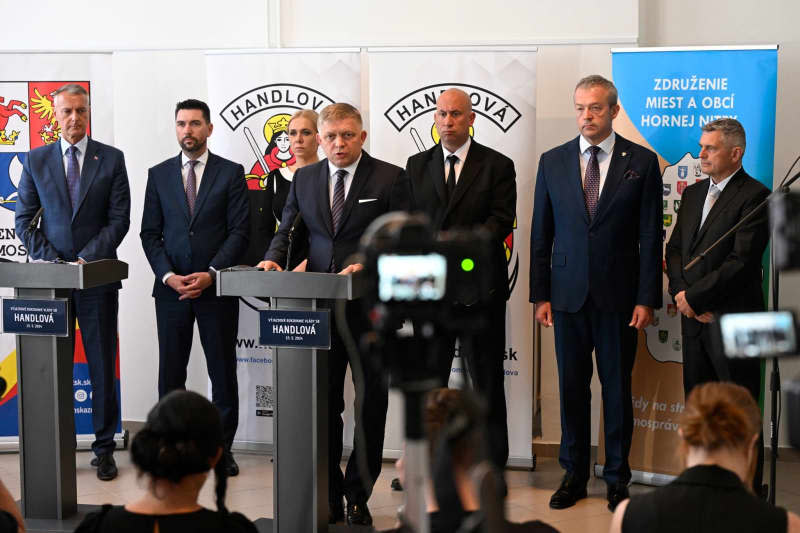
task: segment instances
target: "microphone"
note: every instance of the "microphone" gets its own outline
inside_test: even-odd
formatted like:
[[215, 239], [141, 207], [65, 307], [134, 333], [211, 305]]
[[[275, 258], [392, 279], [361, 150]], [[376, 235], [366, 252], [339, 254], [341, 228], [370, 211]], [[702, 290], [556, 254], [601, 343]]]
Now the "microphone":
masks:
[[42, 205], [37, 211], [31, 221], [28, 227], [28, 231], [33, 231], [37, 227], [42, 216], [44, 211], [44, 207]]
[[[42, 216], [44, 211], [44, 207], [42, 205], [37, 211], [34, 216], [31, 220], [28, 227], [28, 233], [34, 231], [37, 227]], [[29, 263], [30, 254], [30, 250], [26, 250], [26, 263]]]
[[288, 233], [288, 237], [287, 258], [286, 263], [285, 270], [290, 270], [292, 250], [293, 248], [293, 243], [297, 227], [302, 223], [302, 213], [298, 212], [293, 221]]

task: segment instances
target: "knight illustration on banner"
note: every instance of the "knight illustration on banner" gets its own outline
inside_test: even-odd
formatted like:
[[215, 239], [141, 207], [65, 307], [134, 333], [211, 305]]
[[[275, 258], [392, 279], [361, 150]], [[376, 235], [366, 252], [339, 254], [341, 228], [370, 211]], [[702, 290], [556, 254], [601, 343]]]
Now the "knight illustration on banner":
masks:
[[245, 126], [244, 131], [248, 141], [256, 153], [256, 160], [250, 171], [246, 176], [248, 189], [252, 190], [261, 189], [266, 189], [269, 175], [276, 170], [292, 166], [296, 162], [295, 155], [291, 152], [288, 131], [288, 125], [291, 115], [284, 113], [271, 116], [264, 124], [263, 131], [264, 138], [268, 144], [264, 151], [257, 150], [258, 145], [250, 129]]

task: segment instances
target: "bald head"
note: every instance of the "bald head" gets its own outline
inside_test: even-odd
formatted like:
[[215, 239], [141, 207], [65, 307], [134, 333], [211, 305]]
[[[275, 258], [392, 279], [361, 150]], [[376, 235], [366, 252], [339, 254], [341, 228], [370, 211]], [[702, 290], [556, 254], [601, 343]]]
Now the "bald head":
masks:
[[435, 124], [443, 146], [450, 152], [454, 152], [464, 144], [469, 137], [469, 131], [475, 119], [475, 114], [472, 110], [471, 102], [468, 94], [460, 89], [452, 88], [443, 92], [438, 98], [435, 116]]

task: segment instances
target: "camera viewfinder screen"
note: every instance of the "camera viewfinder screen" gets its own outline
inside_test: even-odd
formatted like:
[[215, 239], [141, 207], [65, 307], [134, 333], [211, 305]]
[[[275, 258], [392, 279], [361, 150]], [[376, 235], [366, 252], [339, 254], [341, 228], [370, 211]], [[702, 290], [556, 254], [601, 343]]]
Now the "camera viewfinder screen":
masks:
[[378, 260], [378, 293], [380, 301], [433, 301], [440, 300], [445, 296], [447, 265], [446, 258], [440, 254], [432, 253], [423, 255], [379, 255]]
[[798, 353], [793, 313], [787, 311], [771, 312], [735, 313], [723, 315], [720, 319], [720, 327], [724, 351], [728, 357], [750, 358], [765, 357], [773, 357]]

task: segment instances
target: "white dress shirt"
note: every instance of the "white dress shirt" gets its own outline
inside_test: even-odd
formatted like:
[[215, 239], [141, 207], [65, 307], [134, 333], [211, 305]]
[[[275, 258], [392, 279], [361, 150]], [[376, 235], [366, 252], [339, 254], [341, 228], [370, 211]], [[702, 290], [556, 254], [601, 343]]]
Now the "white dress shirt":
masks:
[[[598, 201], [600, 199], [610, 164], [611, 155], [612, 155], [616, 137], [613, 130], [607, 138], [597, 145], [600, 149], [597, 156], [600, 174], [600, 178], [598, 194]], [[586, 169], [592, 153], [589, 149], [592, 145], [586, 138], [581, 135], [579, 140], [581, 177], [582, 184], [585, 184], [585, 179]]]
[[[356, 169], [363, 154], [360, 153], [357, 159], [347, 167], [342, 167], [343, 170], [347, 171], [347, 174], [344, 179], [344, 196], [346, 200]], [[334, 190], [337, 179], [336, 172], [341, 168], [334, 165], [328, 159], [329, 175], [329, 205], [333, 207]]]
[[443, 160], [444, 168], [445, 184], [450, 170], [450, 164], [447, 159], [451, 155], [455, 155], [458, 159], [455, 165], [455, 173], [456, 183], [457, 185], [460, 174], [465, 162], [471, 142], [471, 137], [468, 137], [466, 142], [454, 152], [450, 152], [442, 145], [444, 159]]
[[[76, 155], [78, 165], [79, 175], [82, 171], [84, 159], [88, 144], [88, 135], [84, 135], [84, 137], [74, 145], [78, 151]], [[65, 176], [67, 171], [69, 158], [65, 151], [72, 145], [62, 137], [60, 139], [60, 144], [62, 155], [62, 161], [64, 166]]]
[[[194, 166], [195, 178], [195, 184], [197, 189], [195, 193], [199, 192], [201, 180], [207, 163], [209, 153], [206, 149], [203, 154], [195, 159], [199, 162]], [[187, 177], [189, 168], [189, 164], [190, 158], [185, 155], [182, 151], [181, 156], [181, 172], [184, 190], [186, 190]]]
[[719, 192], [715, 201], [719, 201], [719, 195], [721, 195], [724, 188], [729, 183], [731, 179], [741, 168], [740, 166], [736, 171], [718, 183], [714, 183], [713, 179], [709, 178], [709, 186], [704, 204], [703, 210], [701, 216], [701, 222], [700, 227], [702, 227], [712, 207], [714, 207], [709, 204], [711, 195], [709, 194], [712, 187], [715, 187]]

